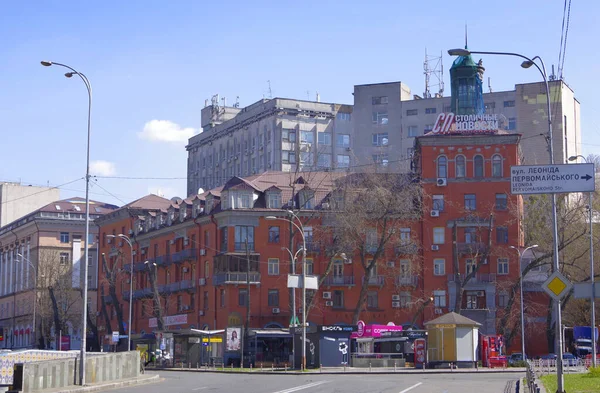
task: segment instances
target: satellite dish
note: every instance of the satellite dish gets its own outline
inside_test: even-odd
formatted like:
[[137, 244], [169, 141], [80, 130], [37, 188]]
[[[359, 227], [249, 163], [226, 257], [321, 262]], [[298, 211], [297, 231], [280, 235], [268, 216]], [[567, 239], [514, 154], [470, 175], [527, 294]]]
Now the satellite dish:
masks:
[[387, 323], [387, 326], [395, 326], [395, 323], [390, 321], [390, 322]]
[[201, 187], [200, 187], [197, 192], [197, 194], [202, 194], [204, 193], [204, 189]]

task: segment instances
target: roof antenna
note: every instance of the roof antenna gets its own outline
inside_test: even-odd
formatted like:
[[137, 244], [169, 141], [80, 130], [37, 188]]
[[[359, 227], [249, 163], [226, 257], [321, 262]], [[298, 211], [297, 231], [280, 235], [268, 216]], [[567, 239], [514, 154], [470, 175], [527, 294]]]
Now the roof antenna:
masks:
[[468, 30], [467, 23], [465, 23], [465, 49], [468, 49]]

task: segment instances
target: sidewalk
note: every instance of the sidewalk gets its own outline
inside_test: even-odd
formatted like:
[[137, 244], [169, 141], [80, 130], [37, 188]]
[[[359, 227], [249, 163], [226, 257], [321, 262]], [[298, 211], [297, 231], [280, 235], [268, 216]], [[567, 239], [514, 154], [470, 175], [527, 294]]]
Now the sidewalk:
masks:
[[91, 384], [84, 386], [73, 386], [65, 388], [51, 389], [44, 390], [44, 393], [84, 393], [125, 387], [129, 386], [140, 385], [159, 382], [161, 377], [158, 374], [150, 375], [143, 374], [136, 378], [107, 383]]
[[246, 374], [283, 375], [340, 374], [439, 374], [468, 373], [525, 373], [526, 369], [523, 367], [499, 368], [477, 368], [443, 369], [433, 369], [397, 368], [374, 368], [336, 367], [317, 369], [308, 369], [303, 372], [296, 370], [285, 369], [257, 368], [246, 368], [242, 369], [238, 368], [180, 368], [175, 367], [171, 368], [145, 368], [148, 370], [159, 371], [213, 373]]

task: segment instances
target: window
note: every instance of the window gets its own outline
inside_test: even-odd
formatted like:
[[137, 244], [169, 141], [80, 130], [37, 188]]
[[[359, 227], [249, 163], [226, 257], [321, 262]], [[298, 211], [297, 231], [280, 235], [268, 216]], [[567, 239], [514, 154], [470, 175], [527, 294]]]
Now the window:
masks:
[[503, 105], [504, 105], [505, 109], [507, 107], [515, 107], [515, 102], [514, 100], [510, 100], [508, 101], [504, 101]]
[[268, 306], [271, 307], [279, 307], [279, 290], [277, 289], [269, 289], [268, 292]]
[[466, 293], [466, 308], [469, 309], [478, 309], [478, 298], [477, 294], [471, 291]]
[[433, 195], [433, 201], [432, 199], [433, 205], [432, 203], [433, 210], [437, 210], [441, 212], [444, 211], [444, 195]]
[[344, 306], [344, 292], [341, 290], [334, 290], [332, 295], [333, 307], [336, 308], [343, 308]]
[[385, 167], [389, 164], [389, 157], [387, 153], [382, 153], [380, 154], [376, 154], [372, 155], [372, 159], [375, 164]]
[[516, 118], [509, 118], [508, 121], [508, 130], [516, 130]]
[[89, 255], [88, 258], [88, 267], [92, 267], [93, 265], [93, 255]]
[[254, 251], [254, 226], [235, 226], [235, 251], [246, 251], [246, 243], [249, 251]]
[[238, 294], [238, 305], [241, 306], [246, 306], [248, 301], [248, 291], [249, 290], [240, 288]]
[[465, 227], [464, 230], [465, 239], [465, 243], [469, 243], [469, 244], [478, 242], [477, 241], [477, 229], [474, 227]]
[[372, 123], [375, 124], [384, 125], [388, 124], [388, 116], [387, 111], [377, 111], [372, 113]]
[[69, 233], [67, 232], [60, 232], [60, 242], [63, 243], [69, 243]]
[[435, 307], [441, 308], [442, 307], [446, 307], [446, 291], [442, 290], [436, 290], [433, 292], [434, 296], [434, 301]]
[[508, 294], [505, 292], [500, 292], [498, 295], [498, 307], [503, 308], [507, 307], [509, 298]]
[[387, 146], [389, 141], [388, 137], [388, 133], [387, 132], [385, 133], [380, 133], [372, 134], [372, 145], [375, 146]]
[[434, 107], [430, 108], [426, 108], [425, 110], [425, 114], [435, 114], [436, 112], [436, 108]]
[[296, 153], [292, 151], [290, 151], [282, 150], [282, 163], [289, 164], [295, 164], [296, 162]]
[[443, 227], [437, 227], [433, 228], [433, 238], [434, 236], [433, 243], [436, 244], [444, 244], [445, 242], [445, 228]]
[[349, 113], [344, 113], [338, 112], [337, 117], [336, 115], [337, 120], [346, 121], [350, 121], [351, 119], [351, 114]]
[[268, 275], [279, 275], [279, 259], [275, 258], [269, 258], [268, 261]]
[[445, 260], [443, 259], [434, 259], [434, 275], [439, 276], [445, 275]]
[[507, 195], [502, 193], [503, 194], [496, 194], [495, 199], [495, 209], [498, 210], [506, 210], [507, 208]]
[[405, 244], [410, 244], [411, 240], [411, 229], [409, 228], [400, 228], [400, 240], [401, 244], [407, 245]]
[[320, 153], [317, 158], [317, 163], [318, 167], [323, 168], [330, 168], [332, 163], [332, 155], [328, 153]]
[[406, 115], [409, 116], [413, 116], [418, 115], [418, 109], [410, 109], [406, 111]]
[[410, 275], [411, 273], [411, 264], [410, 260], [406, 259], [402, 259], [401, 261], [400, 259], [400, 273], [402, 277], [406, 277]]
[[322, 133], [318, 133], [318, 144], [322, 145], [331, 146], [332, 140], [331, 133], [330, 133], [320, 132]]
[[225, 291], [225, 289], [220, 289], [220, 307], [222, 307], [222, 308], [226, 306]]
[[367, 296], [367, 308], [378, 308], [378, 292], [374, 291], [368, 291]]
[[337, 134], [336, 137], [336, 146], [339, 147], [347, 148], [350, 147], [350, 135], [346, 134]]
[[380, 96], [378, 97], [372, 97], [372, 105], [375, 105], [388, 104], [388, 97], [386, 96]]
[[497, 270], [499, 275], [507, 275], [509, 272], [509, 262], [507, 258], [499, 258], [497, 261], [498, 268]]
[[296, 141], [296, 131], [293, 129], [284, 129], [286, 128], [282, 129], [282, 141], [293, 143], [297, 142]]
[[476, 195], [474, 194], [465, 194], [464, 197], [465, 210], [472, 211], [476, 210]]
[[281, 207], [281, 194], [277, 192], [272, 192], [268, 193], [268, 207], [274, 209], [282, 208]]
[[447, 113], [452, 112], [452, 109], [451, 105], [447, 105], [443, 107], [443, 112]]
[[[91, 245], [94, 244], [95, 240], [95, 235], [91, 233], [90, 234], [89, 232], [88, 237], [87, 243]], [[125, 233], [124, 231], [121, 233]]]
[[411, 296], [410, 292], [401, 292], [400, 295], [400, 307], [402, 308], [406, 308], [410, 307], [411, 300]]
[[488, 103], [484, 103], [484, 107], [487, 113], [487, 110], [491, 109], [495, 109], [495, 102], [490, 102]]
[[439, 156], [437, 160], [437, 177], [440, 178], [446, 178], [447, 176], [447, 158], [444, 156]]
[[220, 251], [225, 252], [228, 250], [228, 228], [226, 227], [224, 227], [220, 229], [221, 239], [221, 244]]
[[465, 274], [468, 275], [473, 272], [476, 266], [474, 259], [467, 259], [465, 262]]
[[65, 265], [69, 263], [70, 256], [69, 253], [65, 252], [61, 252], [59, 256], [59, 260], [61, 265]]
[[504, 227], [497, 227], [496, 230], [496, 240], [497, 244], [508, 244], [508, 228], [503, 226]]
[[300, 142], [303, 143], [310, 143], [310, 144], [314, 143], [314, 133], [311, 131], [301, 131], [300, 136]]
[[462, 155], [457, 155], [455, 159], [455, 177], [458, 178], [464, 178], [466, 175], [466, 171], [465, 167], [466, 167], [465, 161], [465, 157]]
[[239, 207], [244, 208], [250, 208], [250, 195], [245, 193], [241, 195], [239, 202], [241, 202]]
[[204, 291], [203, 294], [203, 309], [206, 310], [209, 308], [209, 295], [208, 291]]
[[310, 166], [310, 165], [314, 164], [314, 153], [309, 151], [310, 152], [300, 152], [300, 162], [302, 165], [306, 165]]
[[492, 177], [498, 178], [502, 177], [503, 173], [502, 168], [502, 157], [499, 155], [494, 155], [492, 158]]
[[279, 243], [280, 239], [280, 227], [278, 226], [270, 226], [269, 228], [268, 241], [270, 243]]
[[337, 167], [340, 168], [348, 168], [350, 163], [350, 156], [346, 155], [339, 155], [338, 153], [337, 158]]
[[408, 126], [408, 137], [415, 137], [419, 135], [418, 127], [416, 126]]
[[314, 262], [312, 258], [306, 258], [306, 274], [309, 275], [313, 275], [314, 273]]
[[484, 160], [482, 156], [478, 155], [474, 157], [474, 177], [477, 178], [482, 178], [484, 175]]

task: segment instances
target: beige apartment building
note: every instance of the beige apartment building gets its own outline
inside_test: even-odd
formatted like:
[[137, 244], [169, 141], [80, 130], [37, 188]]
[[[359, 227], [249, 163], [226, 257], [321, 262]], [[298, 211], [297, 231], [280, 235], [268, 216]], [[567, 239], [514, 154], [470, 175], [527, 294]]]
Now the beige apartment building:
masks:
[[37, 209], [59, 199], [60, 199], [60, 190], [57, 188], [26, 185], [16, 182], [0, 182], [0, 228]]
[[[62, 338], [62, 349], [79, 349], [81, 344], [81, 327], [82, 304], [81, 287], [83, 276], [82, 263], [88, 263], [88, 305], [91, 317], [95, 322], [98, 280], [97, 238], [98, 229], [93, 220], [116, 209], [116, 206], [96, 201], [90, 201], [90, 235], [87, 243], [85, 237], [85, 200], [81, 198], [71, 198], [50, 203], [0, 228], [0, 329], [2, 333], [0, 349], [12, 349], [37, 347], [58, 348], [58, 336]], [[83, 261], [86, 244], [89, 248], [88, 261]], [[61, 325], [57, 330], [54, 324], [57, 317]]]

